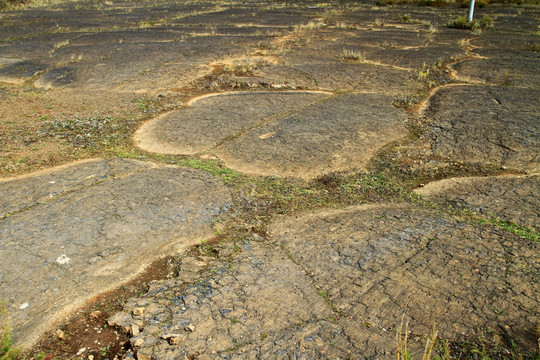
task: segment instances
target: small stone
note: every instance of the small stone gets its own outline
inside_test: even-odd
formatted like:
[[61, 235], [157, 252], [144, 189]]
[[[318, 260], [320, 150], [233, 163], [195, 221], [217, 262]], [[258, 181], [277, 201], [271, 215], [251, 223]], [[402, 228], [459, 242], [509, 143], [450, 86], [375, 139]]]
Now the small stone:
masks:
[[64, 265], [69, 264], [70, 260], [70, 258], [65, 254], [61, 254], [56, 260], [57, 263], [61, 265]]
[[140, 347], [144, 342], [144, 340], [140, 338], [136, 339], [132, 343], [134, 347]]
[[88, 358], [88, 360], [94, 360], [94, 356], [93, 355], [89, 355]]
[[111, 317], [107, 320], [109, 326], [116, 326], [125, 327], [130, 325], [133, 321], [131, 315], [125, 312], [120, 312]]
[[82, 348], [78, 351], [76, 355], [78, 356], [85, 352], [86, 351], [86, 347]]
[[148, 354], [142, 351], [138, 351], [137, 354], [137, 360], [150, 360], [152, 359], [151, 354]]
[[180, 334], [164, 334], [166, 335], [162, 335], [161, 338], [168, 341], [170, 345], [175, 345], [179, 343], [180, 339]]
[[132, 313], [136, 316], [140, 316], [144, 314], [145, 308], [143, 307], [140, 307], [133, 309]]
[[91, 312], [89, 315], [90, 318], [97, 320], [102, 317], [102, 312], [98, 310]]
[[56, 334], [56, 335], [59, 340], [65, 340], [66, 338], [64, 331], [60, 330], [62, 329], [57, 329]]
[[195, 330], [195, 326], [192, 324], [188, 324], [190, 325], [186, 326], [185, 330], [188, 331], [193, 332]]
[[130, 332], [132, 336], [135, 336], [139, 335], [140, 331], [140, 329], [138, 325], [137, 324], [133, 324], [132, 326], [131, 324]]

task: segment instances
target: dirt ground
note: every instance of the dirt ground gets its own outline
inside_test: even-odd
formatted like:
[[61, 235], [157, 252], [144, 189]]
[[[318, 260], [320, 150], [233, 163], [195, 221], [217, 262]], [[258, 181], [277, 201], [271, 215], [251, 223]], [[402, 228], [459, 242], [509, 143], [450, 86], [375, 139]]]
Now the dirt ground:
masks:
[[540, 89], [538, 80], [540, 12], [537, 2], [478, 1], [474, 23], [463, 22], [467, 3], [439, 1], [190, 1], [35, 1], [0, 9], [0, 301], [5, 301], [6, 315], [16, 346], [30, 359], [351, 359], [422, 358], [429, 344], [439, 359], [537, 359], [540, 351], [539, 223]]

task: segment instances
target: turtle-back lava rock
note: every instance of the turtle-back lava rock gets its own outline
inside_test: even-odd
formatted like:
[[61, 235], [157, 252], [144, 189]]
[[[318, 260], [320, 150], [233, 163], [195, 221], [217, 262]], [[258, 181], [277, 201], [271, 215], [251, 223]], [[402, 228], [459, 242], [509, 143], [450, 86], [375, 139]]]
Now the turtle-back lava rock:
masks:
[[[29, 206], [24, 209], [16, 208], [12, 215], [0, 219], [0, 272], [1, 276], [0, 289], [7, 302], [9, 318], [13, 327], [16, 342], [28, 346], [54, 321], [96, 295], [118, 286], [158, 258], [176, 252], [202, 238], [213, 235], [210, 226], [215, 216], [230, 203], [230, 193], [218, 180], [202, 172], [170, 166], [149, 166], [142, 162], [97, 160], [75, 170], [66, 167], [47, 173], [33, 176], [32, 181], [46, 185], [56, 178], [61, 183], [74, 173], [100, 173], [104, 167], [116, 168], [109, 172], [120, 175], [105, 177], [95, 182], [84, 182], [78, 188], [68, 181], [69, 191], [57, 190], [54, 184], [50, 184], [55, 195], [43, 202], [40, 189], [30, 190], [29, 195], [37, 200], [23, 202]], [[27, 177], [17, 184], [17, 180], [10, 181], [11, 188], [20, 185], [19, 190], [24, 194]], [[132, 168], [126, 172], [125, 166]]]
[[367, 94], [346, 94], [327, 99], [302, 110], [292, 113], [248, 132], [237, 140], [218, 147], [215, 152], [230, 166], [243, 172], [268, 175], [295, 176], [305, 178], [312, 178], [318, 176], [323, 172], [346, 171], [365, 167], [372, 156], [383, 146], [402, 137], [405, 131], [406, 114], [391, 105], [391, 97], [385, 95]]
[[252, 93], [242, 92], [238, 93], [215, 94], [194, 100], [185, 108], [177, 111], [173, 111], [148, 122], [139, 129], [135, 135], [135, 140], [138, 146], [148, 151], [171, 154], [189, 155], [208, 150], [223, 141], [260, 124], [271, 120], [275, 117], [309, 105], [330, 96], [328, 93], [316, 92], [258, 92]]
[[432, 96], [425, 114], [431, 122], [429, 126], [429, 136], [433, 152], [437, 155], [458, 161], [491, 163], [523, 169], [537, 170], [540, 165], [540, 124], [538, 117], [540, 90], [510, 87], [472, 86], [458, 85], [460, 86], [447, 86], [440, 89]]
[[360, 207], [289, 218], [275, 223], [272, 229], [272, 239], [284, 246], [294, 261], [303, 265], [307, 272], [343, 316], [354, 320], [353, 342], [361, 343], [367, 331], [365, 321], [375, 328], [390, 329], [399, 326], [402, 316], [410, 320], [410, 328], [414, 333], [427, 334], [435, 321], [441, 337], [457, 340], [463, 334], [471, 335], [482, 328], [504, 328], [507, 333], [525, 346], [535, 346], [535, 327], [539, 318], [539, 289], [536, 285], [539, 260], [538, 243], [520, 238], [504, 230], [488, 226], [457, 222], [433, 210], [406, 205], [370, 205]]
[[463, 208], [487, 215], [492, 214], [500, 218], [520, 225], [534, 228], [538, 231], [540, 227], [540, 178], [537, 174], [528, 176], [475, 177], [448, 179], [430, 183], [424, 187], [414, 191], [426, 199], [457, 208]]

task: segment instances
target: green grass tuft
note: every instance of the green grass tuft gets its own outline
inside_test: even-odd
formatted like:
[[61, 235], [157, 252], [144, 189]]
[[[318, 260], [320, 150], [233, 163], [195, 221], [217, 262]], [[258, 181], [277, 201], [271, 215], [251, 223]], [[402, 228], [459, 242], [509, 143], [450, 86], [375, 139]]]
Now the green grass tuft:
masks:
[[479, 20], [468, 21], [465, 16], [460, 16], [453, 21], [447, 24], [447, 27], [452, 28], [459, 29], [474, 30], [478, 30], [485, 29], [493, 27], [493, 21], [491, 17], [485, 15]]
[[13, 346], [13, 341], [11, 333], [11, 329], [7, 321], [7, 317], [6, 310], [5, 301], [0, 303], [0, 360], [13, 360], [17, 359], [21, 351], [21, 350]]

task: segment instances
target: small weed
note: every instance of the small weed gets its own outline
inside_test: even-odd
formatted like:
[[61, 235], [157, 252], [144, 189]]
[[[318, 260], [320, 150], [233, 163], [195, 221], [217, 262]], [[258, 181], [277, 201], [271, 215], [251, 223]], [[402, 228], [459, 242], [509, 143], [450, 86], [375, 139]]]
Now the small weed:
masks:
[[404, 23], [417, 24], [423, 25], [427, 27], [432, 26], [433, 26], [431, 22], [432, 21], [424, 20], [418, 20], [412, 19], [411, 15], [409, 14], [405, 14], [403, 15], [399, 15], [397, 16], [397, 20]]
[[116, 145], [124, 141], [128, 138], [129, 132], [125, 129], [130, 127], [131, 120], [112, 117], [80, 118], [77, 116], [63, 120], [57, 120], [47, 121], [43, 123], [38, 133], [42, 136], [56, 137], [58, 139], [63, 139], [72, 146], [79, 148], [94, 148], [111, 146]]
[[111, 345], [104, 347], [102, 347], [100, 348], [101, 354], [103, 357], [107, 357], [106, 356], [109, 350], [110, 346]]
[[49, 52], [49, 56], [51, 56], [55, 53], [54, 52], [64, 47], [66, 47], [70, 45], [70, 41], [71, 40], [67, 39], [54, 45], [53, 49]]
[[399, 329], [396, 333], [396, 360], [411, 360], [411, 356], [408, 351], [408, 333], [409, 335], [408, 326], [408, 320], [405, 324], [405, 328], [403, 330], [403, 318], [402, 316], [401, 324]]
[[207, 245], [205, 240], [201, 240], [201, 245], [199, 245], [198, 250], [199, 248], [199, 253], [208, 257], [216, 257], [218, 253], [217, 250], [214, 249], [212, 245], [208, 244]]
[[504, 314], [504, 310], [502, 310], [494, 306], [492, 308], [494, 312], [498, 315], [500, 315]]
[[20, 349], [13, 347], [13, 342], [11, 334], [11, 329], [7, 321], [7, 318], [5, 300], [0, 303], [0, 360], [16, 360], [18, 357], [21, 351]]
[[293, 29], [294, 32], [298, 32], [302, 30], [307, 30], [309, 31], [327, 27], [326, 23], [322, 21], [310, 21], [306, 24], [302, 24], [296, 25]]
[[232, 75], [237, 76], [252, 76], [254, 75], [254, 71], [263, 65], [264, 63], [252, 63], [248, 64], [228, 64], [224, 65], [222, 70], [224, 74]]
[[162, 25], [161, 21], [155, 21], [157, 20], [152, 21], [146, 20], [142, 20], [138, 25], [138, 27], [142, 29], [149, 28], [157, 26]]
[[39, 351], [38, 354], [35, 355], [34, 360], [42, 360], [48, 355], [43, 351]]
[[398, 15], [397, 17], [398, 21], [404, 22], [407, 23], [411, 21], [411, 16], [410, 14], [406, 14], [404, 15]]
[[478, 30], [485, 29], [493, 27], [493, 21], [491, 17], [485, 15], [479, 20], [468, 21], [465, 16], [460, 16], [453, 21], [447, 24], [447, 27], [451, 28], [471, 30]]
[[341, 54], [340, 57], [341, 61], [349, 63], [361, 63], [365, 60], [363, 54], [360, 52], [348, 49], [343, 49]]
[[540, 43], [532, 43], [528, 45], [524, 48], [525, 51], [540, 52]]
[[152, 104], [151, 100], [147, 97], [142, 97], [132, 101], [132, 103], [138, 104], [139, 105], [139, 109], [140, 111], [145, 112], [149, 111], [152, 105]]

